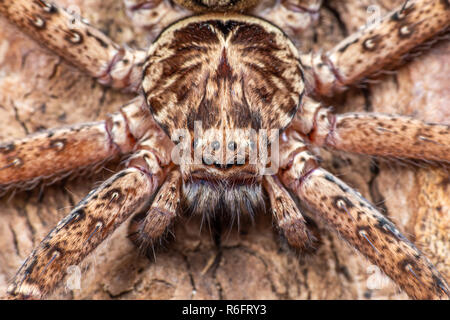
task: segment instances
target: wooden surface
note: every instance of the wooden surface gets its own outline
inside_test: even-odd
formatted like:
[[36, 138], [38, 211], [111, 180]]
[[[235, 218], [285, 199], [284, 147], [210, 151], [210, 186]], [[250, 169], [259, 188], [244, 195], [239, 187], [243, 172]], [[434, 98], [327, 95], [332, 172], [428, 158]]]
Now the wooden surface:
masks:
[[[271, 217], [267, 214], [257, 217], [255, 225], [243, 225], [240, 230], [224, 231], [219, 248], [215, 245], [206, 227], [200, 232], [200, 219], [180, 219], [174, 228], [175, 240], [165, 244], [166, 250], [157, 254], [156, 261], [141, 255], [127, 237], [127, 222], [80, 265], [81, 275], [81, 289], [71, 290], [76, 282], [76, 272], [68, 277], [49, 298], [58, 299], [340, 299], [408, 299], [391, 281], [384, 279], [374, 267], [310, 214], [321, 230], [322, 244], [314, 255], [298, 256], [288, 250], [273, 231]], [[0, 17], [0, 141], [7, 141], [42, 129], [74, 123], [101, 119], [130, 99], [131, 95], [104, 88], [22, 34]], [[450, 193], [449, 174], [445, 169], [415, 166], [393, 162], [376, 161], [365, 157], [343, 154], [332, 154], [322, 150], [323, 165], [358, 190], [368, 199], [376, 204], [411, 239], [424, 251], [450, 281]], [[381, 78], [379, 83], [352, 90], [331, 100], [337, 112], [356, 111], [373, 111], [410, 115], [428, 121], [450, 123], [450, 63], [450, 44], [447, 40], [394, 73]], [[83, 177], [39, 190], [4, 196], [0, 201], [0, 297], [4, 295], [8, 283], [25, 258], [56, 223], [95, 185], [112, 174], [107, 169], [93, 177]], [[383, 13], [402, 1], [328, 1], [321, 11], [321, 18], [315, 30], [307, 30], [299, 42], [303, 50], [329, 48], [366, 21], [368, 4], [377, 3]], [[121, 1], [113, 0], [59, 0], [55, 3], [77, 5], [84, 16], [118, 42], [143, 47], [150, 42], [144, 30], [135, 28], [124, 12]], [[109, 170], [116, 169], [118, 165], [110, 165]]]

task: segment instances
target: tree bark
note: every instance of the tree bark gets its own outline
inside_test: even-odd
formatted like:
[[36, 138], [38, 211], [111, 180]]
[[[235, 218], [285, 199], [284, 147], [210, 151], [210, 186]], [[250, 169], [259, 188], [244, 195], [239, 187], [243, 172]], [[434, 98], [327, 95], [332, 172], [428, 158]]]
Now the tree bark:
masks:
[[[257, 217], [254, 225], [244, 225], [238, 230], [224, 231], [218, 247], [205, 227], [200, 232], [200, 218], [179, 218], [174, 228], [175, 239], [164, 244], [165, 250], [156, 254], [156, 261], [140, 253], [127, 237], [127, 222], [79, 266], [81, 273], [79, 290], [77, 286], [77, 273], [71, 273], [49, 298], [58, 299], [408, 299], [391, 281], [385, 279], [378, 270], [310, 213], [309, 217], [316, 222], [321, 234], [321, 244], [314, 254], [301, 257], [290, 251], [273, 230], [271, 215], [267, 214]], [[80, 122], [102, 119], [134, 96], [103, 87], [27, 37], [4, 19], [0, 17], [0, 141], [7, 141], [40, 130]], [[432, 261], [443, 275], [450, 281], [450, 178], [445, 168], [388, 162], [361, 156], [332, 153], [322, 150], [323, 166], [357, 189], [387, 215]], [[402, 114], [433, 122], [450, 123], [450, 63], [450, 42], [440, 43], [396, 72], [379, 78], [379, 82], [353, 89], [333, 99], [332, 103], [337, 112], [368, 111]], [[56, 224], [91, 188], [111, 175], [107, 169], [92, 177], [81, 177], [44, 188], [0, 198], [0, 297], [4, 296], [8, 283], [29, 253]], [[367, 21], [367, 5], [376, 3], [383, 14], [402, 1], [362, 1], [327, 1], [322, 9], [319, 25], [301, 35], [301, 50], [328, 49]], [[120, 0], [61, 0], [56, 2], [63, 6], [76, 4], [90, 21], [118, 42], [145, 48], [149, 41], [145, 31], [135, 27], [125, 14]]]

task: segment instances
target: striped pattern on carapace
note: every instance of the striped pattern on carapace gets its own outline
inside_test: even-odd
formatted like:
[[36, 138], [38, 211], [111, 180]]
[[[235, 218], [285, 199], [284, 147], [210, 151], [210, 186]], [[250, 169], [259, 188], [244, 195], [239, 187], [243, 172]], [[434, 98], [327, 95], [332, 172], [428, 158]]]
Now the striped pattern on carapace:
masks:
[[203, 128], [230, 129], [247, 128], [258, 129], [283, 129], [289, 124], [299, 105], [304, 91], [303, 77], [297, 50], [287, 37], [276, 27], [259, 19], [244, 16], [212, 14], [189, 18], [181, 21], [164, 31], [150, 48], [144, 70], [143, 88], [150, 108], [155, 119], [170, 136], [176, 129], [187, 128], [193, 132], [195, 121], [201, 121]]

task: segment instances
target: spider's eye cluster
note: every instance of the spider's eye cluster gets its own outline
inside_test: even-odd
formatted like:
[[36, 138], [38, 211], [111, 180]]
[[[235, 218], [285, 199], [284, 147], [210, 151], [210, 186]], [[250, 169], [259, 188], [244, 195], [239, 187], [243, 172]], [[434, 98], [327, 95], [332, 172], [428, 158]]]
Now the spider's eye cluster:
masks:
[[261, 0], [174, 0], [174, 2], [188, 9], [196, 12], [217, 11], [243, 11], [252, 7], [256, 5]]

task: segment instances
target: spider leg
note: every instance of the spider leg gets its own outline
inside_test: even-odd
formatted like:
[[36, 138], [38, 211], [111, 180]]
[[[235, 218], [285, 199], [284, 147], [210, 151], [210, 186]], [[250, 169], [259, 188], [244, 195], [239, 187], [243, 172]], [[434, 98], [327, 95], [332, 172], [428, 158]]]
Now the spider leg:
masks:
[[160, 0], [156, 1], [152, 0], [124, 0], [126, 11], [134, 25], [144, 28], [150, 33], [151, 40], [154, 40], [164, 28], [177, 21], [189, 15], [192, 15], [192, 12], [177, 5], [171, 1], [167, 0]]
[[37, 41], [58, 54], [72, 64], [96, 78], [100, 83], [117, 88], [122, 88], [132, 91], [139, 89], [142, 73], [142, 66], [146, 57], [146, 50], [134, 50], [117, 44], [101, 32], [89, 24], [86, 20], [76, 16], [44, 0], [31, 1], [27, 0], [20, 0], [16, 1], [0, 1], [0, 14], [17, 26]]
[[268, 4], [262, 1], [260, 5], [257, 6], [250, 12], [269, 21], [281, 28], [292, 39], [296, 41], [301, 41], [301, 34], [317, 22], [319, 18], [319, 10], [323, 0], [284, 0]]
[[155, 153], [155, 149], [149, 150], [145, 142], [127, 164], [127, 168], [116, 174], [92, 191], [64, 218], [58, 224], [42, 241], [37, 248], [33, 251], [19, 270], [8, 290], [9, 294], [20, 298], [35, 297], [42, 297], [51, 291], [63, 277], [67, 268], [72, 265], [77, 265], [123, 222], [131, 215], [144, 209], [153, 194], [164, 179], [165, 171], [161, 166], [161, 155]]
[[144, 252], [157, 240], [161, 238], [177, 215], [177, 211], [180, 201], [181, 174], [179, 170], [173, 170], [168, 174], [166, 179], [157, 194], [150, 208], [146, 214], [144, 220], [132, 220], [130, 227], [130, 239]]
[[338, 150], [384, 157], [408, 158], [450, 163], [450, 125], [443, 124], [427, 123], [410, 117], [372, 113], [348, 113], [336, 115], [332, 114], [329, 109], [321, 107], [319, 103], [315, 103], [310, 100], [306, 100], [302, 110], [297, 114], [292, 126], [308, 137], [311, 143], [318, 146], [329, 147]]
[[304, 252], [313, 249], [313, 243], [316, 239], [309, 230], [303, 217], [298, 207], [287, 191], [276, 176], [264, 176], [263, 185], [269, 196], [274, 219], [281, 233], [292, 247]]
[[311, 91], [318, 95], [330, 96], [368, 77], [374, 77], [376, 72], [383, 69], [391, 69], [399, 65], [413, 53], [418, 53], [439, 39], [438, 34], [448, 34], [450, 23], [450, 5], [448, 0], [437, 1], [433, 0], [417, 0], [408, 2], [391, 12], [378, 23], [371, 24], [360, 31], [346, 38], [331, 50], [325, 53], [317, 53], [310, 55], [305, 55], [301, 58], [305, 68], [307, 81]]
[[[282, 164], [279, 176], [284, 185], [299, 197], [300, 201], [313, 212], [322, 219], [350, 244], [363, 254], [373, 263], [377, 265], [391, 278], [410, 296], [417, 299], [429, 299], [450, 298], [450, 290], [445, 280], [426, 257], [386, 218], [371, 204], [356, 191], [351, 188], [342, 181], [318, 166], [312, 155], [304, 148], [299, 148], [289, 154]], [[286, 134], [288, 139], [293, 140], [289, 136], [295, 134], [288, 131]]]
[[5, 144], [0, 144], [0, 195], [11, 189], [31, 189], [38, 183], [43, 182], [48, 185], [70, 175], [80, 174], [84, 172], [91, 172], [100, 167], [108, 160], [122, 154], [131, 152], [134, 148], [137, 141], [150, 131], [155, 137], [164, 137], [152, 119], [149, 111], [144, 106], [142, 98], [138, 97], [125, 106], [118, 112], [109, 116], [107, 120], [98, 122], [79, 124], [37, 133]]

